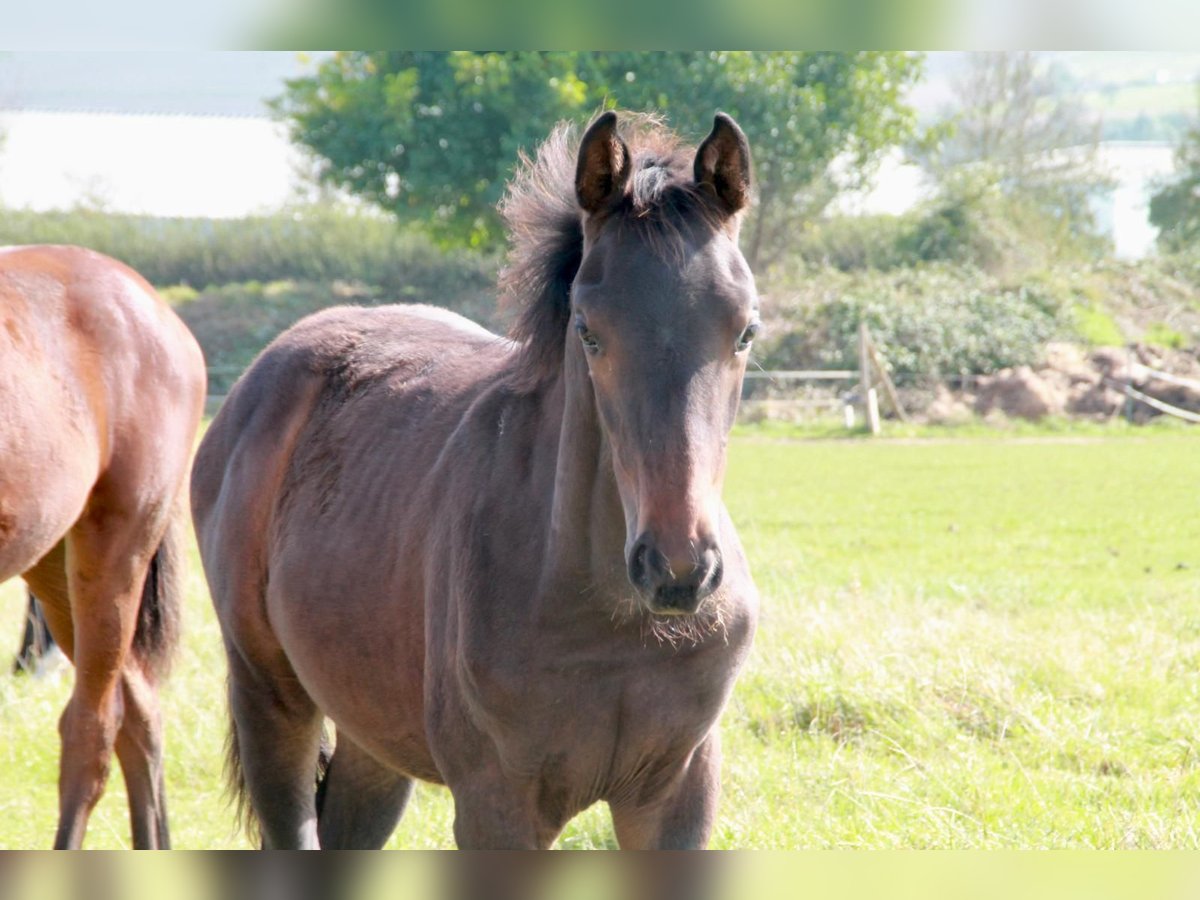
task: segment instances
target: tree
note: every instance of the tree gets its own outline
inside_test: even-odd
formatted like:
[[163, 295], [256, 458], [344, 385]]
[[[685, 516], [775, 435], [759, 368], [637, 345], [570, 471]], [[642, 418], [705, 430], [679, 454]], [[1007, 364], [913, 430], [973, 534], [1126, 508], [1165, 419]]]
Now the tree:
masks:
[[1092, 237], [1096, 228], [1089, 200], [1096, 192], [1111, 185], [1097, 159], [1100, 125], [1066, 89], [1064, 73], [1031, 51], [973, 52], [955, 86], [956, 101], [938, 127], [943, 139], [918, 155], [939, 181], [959, 193], [964, 179], [984, 189], [994, 188], [1020, 204], [1033, 207], [1075, 238]]
[[[752, 147], [757, 198], [746, 232], [745, 249], [752, 264], [771, 261], [787, 249], [789, 236], [800, 223], [820, 212], [839, 188], [861, 186], [879, 152], [908, 139], [915, 131], [915, 112], [904, 100], [905, 91], [920, 77], [923, 60], [917, 56], [893, 52], [707, 52], [599, 54], [610, 96], [626, 108], [663, 110], [675, 127], [698, 141], [708, 131], [715, 108], [733, 114], [745, 131]], [[831, 164], [840, 157], [844, 163], [836, 180], [830, 172]]]
[[819, 190], [835, 158], [848, 158], [853, 178], [861, 178], [879, 151], [910, 136], [916, 116], [904, 100], [905, 91], [921, 74], [922, 58], [894, 52], [607, 52], [361, 52], [340, 54], [320, 66], [313, 75], [290, 82], [274, 108], [290, 125], [293, 138], [316, 155], [320, 178], [375, 202], [405, 220], [423, 222], [444, 240], [486, 246], [500, 239], [495, 208], [519, 149], [532, 150], [560, 118], [584, 122], [604, 107], [660, 111], [679, 130], [698, 141], [707, 131], [717, 108], [731, 113], [746, 131], [754, 152], [758, 204], [746, 232], [749, 256], [765, 261], [781, 251], [796, 220], [819, 210], [829, 193]]
[[1160, 229], [1159, 242], [1163, 249], [1176, 251], [1200, 245], [1200, 122], [1196, 123], [1184, 136], [1176, 152], [1176, 176], [1161, 186], [1151, 199], [1149, 210], [1150, 223]]
[[499, 234], [493, 207], [501, 195], [506, 173], [520, 147], [532, 147], [560, 117], [573, 117], [589, 103], [586, 92], [573, 81], [573, 54], [459, 53], [400, 51], [340, 53], [320, 66], [312, 76], [289, 81], [285, 95], [275, 101], [275, 108], [289, 123], [293, 139], [313, 152], [320, 180], [341, 187], [395, 213], [402, 220], [421, 220], [441, 239], [478, 245], [493, 243]]

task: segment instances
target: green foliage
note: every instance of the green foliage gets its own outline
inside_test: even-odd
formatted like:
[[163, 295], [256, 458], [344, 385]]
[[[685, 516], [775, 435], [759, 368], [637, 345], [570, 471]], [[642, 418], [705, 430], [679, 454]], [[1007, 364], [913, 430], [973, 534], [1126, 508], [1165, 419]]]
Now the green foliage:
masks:
[[[839, 270], [796, 262], [790, 267], [775, 267], [762, 278], [764, 333], [756, 344], [756, 359], [766, 369], [857, 368], [857, 320], [865, 318], [893, 371], [906, 375], [954, 377], [962, 373], [983, 374], [1005, 367], [1039, 364], [1045, 344], [1054, 340], [1076, 341], [1092, 346], [1121, 346], [1135, 340], [1177, 349], [1200, 346], [1200, 254], [1178, 254], [1129, 263], [1112, 260], [1021, 271], [1015, 276], [994, 275], [969, 264], [907, 262], [892, 268]], [[891, 222], [877, 233], [894, 235], [897, 222]], [[900, 233], [920, 219], [902, 219]], [[877, 258], [904, 256], [878, 251]]]
[[1099, 258], [1107, 243], [1087, 232], [1073, 228], [1068, 220], [1052, 214], [1023, 195], [1004, 192], [998, 185], [994, 173], [986, 166], [973, 166], [946, 173], [935, 196], [904, 215], [848, 216], [826, 217], [804, 223], [793, 239], [789, 252], [811, 266], [830, 266], [845, 271], [913, 267], [930, 262], [951, 263], [975, 267], [1010, 280], [1055, 266]]
[[288, 120], [294, 139], [314, 152], [320, 179], [362, 196], [406, 221], [419, 221], [445, 242], [494, 246], [502, 236], [494, 209], [520, 148], [532, 149], [559, 118], [580, 118], [596, 103], [575, 74], [575, 53], [494, 53], [398, 51], [341, 53], [321, 65], [312, 76], [289, 81], [287, 93], [275, 102], [276, 111]]
[[229, 220], [199, 219], [163, 219], [106, 213], [89, 209], [41, 213], [0, 209], [0, 244], [58, 243], [77, 244], [108, 254], [128, 264], [156, 285], [187, 284], [194, 288], [248, 281], [353, 281], [379, 288], [397, 300], [419, 294], [435, 303], [490, 288], [495, 261], [466, 252], [441, 250], [419, 233], [399, 229], [394, 222], [378, 216], [358, 215], [322, 207], [305, 207], [266, 216]]
[[1111, 346], [1122, 346], [1126, 343], [1123, 333], [1111, 315], [1099, 308], [1088, 305], [1078, 305], [1074, 311], [1075, 334], [1085, 343], [1092, 347]]
[[[742, 241], [752, 264], [769, 262], [789, 250], [795, 229], [822, 209], [837, 187], [861, 185], [877, 152], [905, 141], [915, 133], [915, 116], [902, 95], [920, 77], [923, 62], [918, 56], [889, 52], [796, 52], [727, 52], [643, 54], [616, 54], [608, 70], [612, 96], [625, 108], [658, 110], [666, 114], [674, 127], [698, 140], [703, 137], [715, 109], [723, 109], [735, 117], [745, 130], [754, 156], [757, 200]], [[851, 156], [845, 172], [830, 184], [829, 164], [843, 152]], [[618, 77], [624, 68], [624, 85]]]
[[[865, 318], [893, 371], [905, 375], [955, 377], [962, 373], [985, 374], [1004, 367], [1039, 364], [1046, 342], [1057, 340], [1077, 341], [1092, 346], [1121, 346], [1135, 340], [1176, 349], [1200, 346], [1200, 254], [1177, 254], [1132, 263], [1105, 261], [1022, 271], [1015, 276], [996, 276], [969, 264], [906, 262], [891, 268], [838, 270], [797, 260], [789, 267], [774, 267], [760, 280], [766, 329], [756, 345], [756, 361], [766, 369], [857, 368], [857, 321]], [[882, 235], [901, 233], [919, 219], [903, 219], [867, 229]], [[876, 249], [876, 259], [904, 258], [902, 253]]]
[[866, 269], [885, 270], [911, 265], [916, 261], [908, 254], [915, 218], [911, 215], [898, 216], [882, 214], [857, 216], [849, 215], [821, 218], [805, 222], [795, 233], [791, 246], [791, 263], [802, 262], [810, 268], [830, 267], [844, 272]]
[[1004, 188], [1002, 172], [992, 165], [978, 164], [945, 171], [935, 196], [916, 212], [914, 228], [906, 236], [908, 243], [905, 257], [914, 261], [942, 261], [972, 264], [991, 272], [1011, 275], [1064, 262], [1098, 258], [1108, 243], [1095, 234], [1089, 220], [1081, 225], [1075, 202], [1052, 202], [1048, 196]]
[[1160, 187], [1150, 200], [1149, 217], [1152, 224], [1161, 230], [1158, 238], [1159, 246], [1169, 251], [1194, 251], [1200, 243], [1200, 125], [1195, 125], [1186, 133], [1176, 152], [1176, 176]]
[[746, 132], [754, 151], [759, 201], [746, 238], [750, 255], [768, 257], [785, 247], [789, 231], [829, 195], [818, 187], [832, 159], [847, 152], [855, 159], [851, 170], [860, 176], [877, 150], [905, 140], [915, 129], [915, 115], [902, 96], [922, 71], [920, 57], [896, 52], [430, 52], [344, 52], [320, 66], [313, 75], [292, 81], [274, 108], [291, 126], [293, 138], [314, 152], [320, 179], [363, 196], [406, 221], [418, 221], [446, 243], [494, 246], [502, 236], [494, 208], [520, 149], [530, 152], [560, 118], [583, 122], [603, 106], [658, 111], [694, 141], [704, 137], [718, 108], [735, 115]]
[[911, 231], [905, 235], [909, 259], [929, 261], [933, 260], [972, 264], [991, 271], [1011, 266], [1021, 256], [1026, 243], [1012, 213], [1019, 211], [1019, 205], [1007, 202], [995, 186], [994, 174], [982, 167], [957, 171], [946, 176], [938, 193], [919, 214]]
[[1176, 254], [1155, 256], [1133, 263], [1108, 260], [1091, 266], [1060, 269], [1057, 275], [1059, 285], [1054, 288], [1073, 301], [1102, 312], [1113, 319], [1124, 339], [1113, 343], [1139, 341], [1177, 349], [1200, 346], [1200, 254]]
[[988, 373], [1004, 367], [1038, 362], [1046, 342], [1069, 332], [1069, 315], [1061, 298], [1035, 284], [1010, 287], [971, 267], [928, 266], [887, 272], [827, 273], [822, 277], [798, 278], [794, 291], [776, 291], [764, 305], [768, 333], [761, 341], [761, 364], [768, 369], [805, 367], [854, 368], [858, 365], [857, 330], [860, 321], [866, 321], [887, 362], [896, 373], [949, 376], [965, 373]]
[[1154, 322], [1146, 330], [1143, 337], [1145, 343], [1172, 349], [1181, 349], [1187, 345], [1187, 337], [1181, 332], [1164, 323]]

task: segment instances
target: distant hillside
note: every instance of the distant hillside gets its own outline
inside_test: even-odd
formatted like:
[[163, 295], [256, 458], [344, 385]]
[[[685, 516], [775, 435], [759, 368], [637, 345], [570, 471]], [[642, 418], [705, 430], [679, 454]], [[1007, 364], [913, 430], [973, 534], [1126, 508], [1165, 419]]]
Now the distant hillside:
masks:
[[207, 51], [135, 52], [14, 52], [0, 52], [0, 109], [85, 112], [158, 113], [239, 116], [267, 116], [266, 100], [281, 93], [286, 79], [296, 77], [309, 70], [321, 53], [302, 55], [290, 51], [214, 52]]
[[[250, 116], [266, 115], [265, 100], [282, 92], [284, 81], [310, 70], [326, 53], [298, 54], [290, 51], [212, 52], [14, 52], [0, 52], [0, 109]], [[1103, 116], [1105, 140], [1174, 140], [1182, 125], [1197, 114], [1197, 80], [1200, 76], [1200, 53], [1073, 51], [1046, 54], [1058, 66], [1064, 90], [1079, 94], [1087, 105]], [[927, 54], [926, 79], [912, 91], [911, 98], [925, 120], [934, 119], [953, 98], [953, 79], [970, 54], [940, 51]]]
[[[1078, 96], [1087, 108], [1096, 112], [1102, 118], [1102, 140], [1176, 140], [1185, 128], [1200, 115], [1200, 53], [1160, 52], [1058, 51], [1044, 54], [1056, 68], [1062, 91]], [[955, 78], [971, 55], [966, 52], [935, 52], [927, 55], [927, 77], [913, 92], [911, 98], [925, 121], [935, 120], [953, 99]]]

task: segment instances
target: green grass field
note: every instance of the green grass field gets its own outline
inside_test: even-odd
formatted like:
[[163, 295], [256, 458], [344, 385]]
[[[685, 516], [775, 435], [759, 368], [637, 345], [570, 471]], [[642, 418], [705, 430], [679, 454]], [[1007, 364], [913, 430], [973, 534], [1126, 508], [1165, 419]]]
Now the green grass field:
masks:
[[[1164, 431], [1105, 435], [794, 441], [760, 429], [739, 430], [732, 445], [726, 497], [751, 557], [765, 607], [756, 647], [724, 719], [725, 791], [714, 846], [729, 848], [948, 847], [1199, 847], [1200, 807], [1200, 432]], [[223, 658], [198, 565], [191, 574], [186, 643], [167, 691], [169, 796], [175, 847], [245, 847], [222, 796]], [[70, 669], [43, 680], [0, 678], [0, 848], [48, 847], [56, 820], [57, 717], [70, 688]], [[391, 846], [450, 847], [452, 811], [447, 791], [421, 787]], [[88, 847], [125, 847], [129, 836], [121, 779], [116, 775], [90, 824]], [[559, 842], [568, 849], [613, 846], [606, 810], [598, 806], [574, 821]], [[18, 584], [0, 587], [0, 648], [16, 644], [23, 603]]]

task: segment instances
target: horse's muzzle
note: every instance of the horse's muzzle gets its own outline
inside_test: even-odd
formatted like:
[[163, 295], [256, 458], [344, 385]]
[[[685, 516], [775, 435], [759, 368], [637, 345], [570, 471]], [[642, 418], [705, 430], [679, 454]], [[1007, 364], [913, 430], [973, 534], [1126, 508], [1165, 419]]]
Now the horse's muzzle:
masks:
[[628, 578], [637, 589], [650, 612], [665, 615], [685, 615], [695, 613], [704, 599], [718, 588], [722, 580], [723, 566], [720, 551], [716, 545], [691, 547], [687, 553], [672, 559], [661, 551], [650, 534], [644, 533], [631, 548], [628, 558]]

